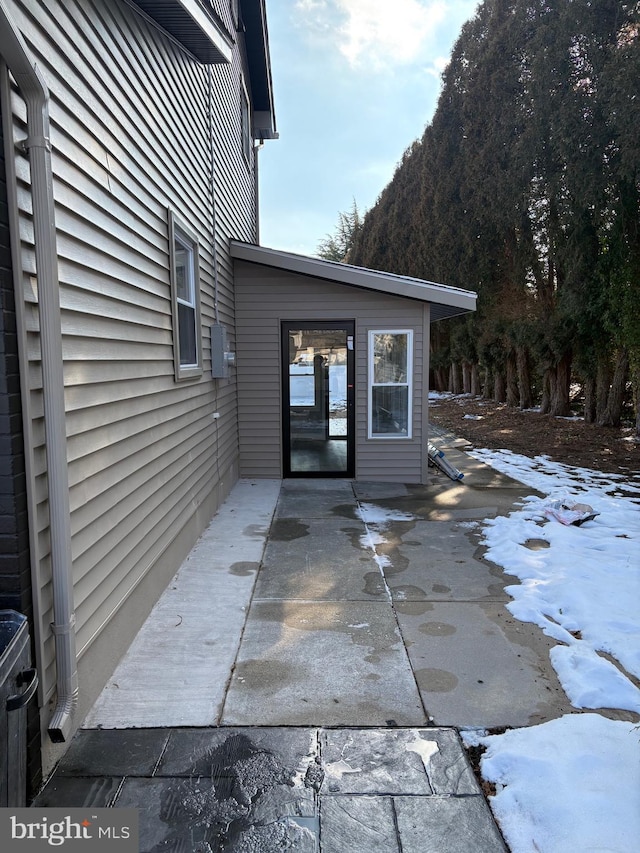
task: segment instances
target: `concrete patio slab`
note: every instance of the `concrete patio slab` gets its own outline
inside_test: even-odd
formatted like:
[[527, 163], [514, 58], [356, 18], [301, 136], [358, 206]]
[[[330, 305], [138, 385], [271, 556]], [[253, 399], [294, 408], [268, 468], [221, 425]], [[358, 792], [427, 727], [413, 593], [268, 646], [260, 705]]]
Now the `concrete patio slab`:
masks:
[[224, 725], [383, 725], [391, 720], [400, 725], [420, 725], [426, 722], [415, 682], [393, 612], [388, 602], [331, 602], [321, 603], [254, 601], [224, 707], [223, 720]]
[[[321, 480], [304, 478], [300, 480], [284, 480], [275, 515], [279, 518], [301, 517], [308, 518], [330, 518], [337, 516], [355, 517], [352, 481], [330, 480]], [[318, 487], [317, 483], [324, 483], [323, 487]]]
[[506, 633], [507, 624], [514, 621], [501, 603], [478, 603], [407, 601], [396, 604], [397, 613], [415, 677], [430, 720], [438, 725], [464, 727], [526, 726], [538, 721], [541, 714], [554, 716], [570, 711], [570, 706], [552, 673], [550, 666], [544, 667], [540, 648], [534, 648], [526, 642], [529, 634], [542, 634], [532, 626], [523, 626], [518, 638]]
[[220, 715], [230, 672], [236, 656], [265, 542], [280, 490], [280, 481], [263, 480], [239, 482], [193, 549], [155, 607], [89, 713], [84, 725], [115, 728], [192, 725], [208, 726], [216, 723]]
[[423, 521], [419, 520], [413, 522], [391, 521], [383, 525], [368, 525], [379, 533], [379, 540], [375, 551], [386, 558], [385, 576], [394, 601], [413, 600], [492, 600], [509, 601], [509, 596], [504, 591], [504, 573], [497, 567], [483, 560], [477, 542], [472, 541], [470, 531], [476, 527], [467, 523]]
[[359, 521], [350, 522], [333, 518], [319, 519], [304, 517], [304, 519], [276, 519], [273, 524], [255, 589], [255, 599], [352, 600], [373, 600], [381, 595], [380, 589], [372, 590], [367, 583], [367, 573], [377, 569], [371, 550], [362, 544], [363, 526]]

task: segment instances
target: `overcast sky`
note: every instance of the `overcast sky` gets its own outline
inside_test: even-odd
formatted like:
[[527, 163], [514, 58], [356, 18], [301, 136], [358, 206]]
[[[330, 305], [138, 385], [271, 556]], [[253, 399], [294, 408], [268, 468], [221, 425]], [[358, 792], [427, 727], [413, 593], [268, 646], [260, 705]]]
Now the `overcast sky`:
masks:
[[479, 0], [266, 0], [274, 89], [276, 118], [280, 139], [266, 142], [259, 155], [261, 225], [260, 244], [303, 254], [314, 254], [319, 241], [335, 230], [339, 212], [350, 210], [354, 198], [361, 212], [371, 207], [392, 176], [404, 151], [431, 120], [440, 89], [440, 76], [464, 22], [474, 15]]

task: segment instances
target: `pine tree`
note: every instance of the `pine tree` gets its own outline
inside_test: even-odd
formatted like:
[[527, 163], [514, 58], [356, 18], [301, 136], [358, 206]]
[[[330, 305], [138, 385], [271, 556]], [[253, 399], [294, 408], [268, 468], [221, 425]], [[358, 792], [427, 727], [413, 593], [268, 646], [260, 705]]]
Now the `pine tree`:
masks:
[[[569, 384], [579, 378], [585, 390], [585, 418], [604, 424], [619, 423], [630, 374], [639, 429], [640, 347], [640, 104], [640, 3], [615, 0], [485, 0], [462, 30], [443, 78], [443, 87], [434, 117], [421, 139], [408, 148], [392, 180], [364, 219], [350, 253], [355, 262], [478, 290], [478, 312], [471, 321], [449, 321], [450, 333], [434, 334], [436, 376], [484, 376], [484, 392], [528, 408], [535, 392], [544, 410], [557, 415], [569, 413]], [[444, 371], [446, 359], [456, 367]]]
[[348, 263], [351, 249], [362, 227], [362, 218], [354, 198], [351, 209], [347, 212], [340, 212], [338, 224], [333, 235], [327, 235], [318, 245], [316, 253], [322, 259], [343, 263]]

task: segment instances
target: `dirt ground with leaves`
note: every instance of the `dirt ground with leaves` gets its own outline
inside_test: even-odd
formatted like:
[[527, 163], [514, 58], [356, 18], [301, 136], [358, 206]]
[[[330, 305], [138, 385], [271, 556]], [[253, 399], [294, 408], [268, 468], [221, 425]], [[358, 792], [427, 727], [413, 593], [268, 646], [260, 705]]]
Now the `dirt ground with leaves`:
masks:
[[494, 401], [463, 395], [439, 397], [429, 401], [429, 418], [434, 424], [449, 430], [478, 448], [505, 449], [530, 457], [545, 455], [560, 463], [611, 473], [622, 474], [640, 470], [640, 444], [635, 440], [631, 423], [617, 428], [596, 427], [576, 418], [559, 418], [533, 411], [522, 411]]

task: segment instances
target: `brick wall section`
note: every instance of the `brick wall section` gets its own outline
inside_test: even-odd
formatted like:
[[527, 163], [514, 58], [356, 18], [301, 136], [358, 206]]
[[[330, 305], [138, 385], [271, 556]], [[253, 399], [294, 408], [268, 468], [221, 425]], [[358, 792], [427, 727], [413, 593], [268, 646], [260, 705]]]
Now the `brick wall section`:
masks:
[[[26, 489], [20, 384], [14, 293], [11, 263], [2, 123], [0, 114], [0, 609], [13, 609], [28, 616], [33, 641], [33, 625]], [[41, 781], [39, 718], [37, 704], [34, 700], [28, 708], [28, 734], [27, 775], [30, 793], [37, 791]]]

